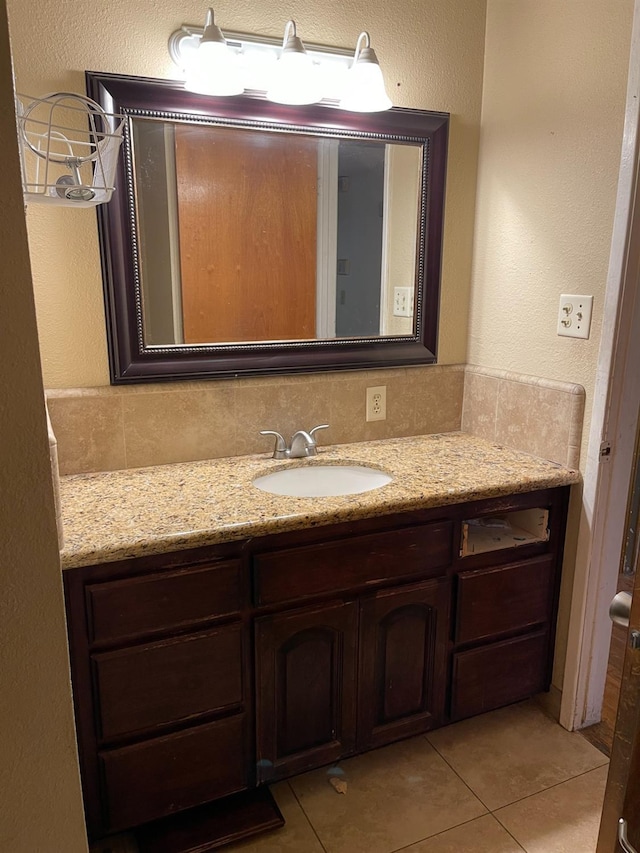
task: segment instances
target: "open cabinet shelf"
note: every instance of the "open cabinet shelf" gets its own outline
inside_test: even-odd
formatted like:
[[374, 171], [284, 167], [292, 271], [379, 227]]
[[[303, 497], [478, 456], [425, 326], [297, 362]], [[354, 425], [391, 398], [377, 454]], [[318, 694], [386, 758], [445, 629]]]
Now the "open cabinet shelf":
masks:
[[547, 509], [535, 507], [530, 509], [509, 511], [499, 515], [483, 516], [463, 520], [461, 537], [460, 556], [463, 557], [536, 543], [548, 541], [549, 537], [548, 519], [549, 514]]

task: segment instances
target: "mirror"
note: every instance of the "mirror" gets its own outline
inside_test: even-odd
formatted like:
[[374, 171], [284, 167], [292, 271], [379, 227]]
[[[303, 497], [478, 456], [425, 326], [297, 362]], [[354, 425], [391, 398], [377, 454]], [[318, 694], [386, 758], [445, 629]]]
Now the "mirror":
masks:
[[111, 378], [114, 383], [164, 379], [391, 366], [435, 361], [448, 115], [396, 108], [380, 114], [347, 113], [325, 103], [308, 107], [285, 107], [258, 97], [209, 98], [187, 92], [176, 82], [87, 73], [88, 94], [105, 108], [126, 115], [123, 155], [112, 202], [97, 209], [106, 301]]

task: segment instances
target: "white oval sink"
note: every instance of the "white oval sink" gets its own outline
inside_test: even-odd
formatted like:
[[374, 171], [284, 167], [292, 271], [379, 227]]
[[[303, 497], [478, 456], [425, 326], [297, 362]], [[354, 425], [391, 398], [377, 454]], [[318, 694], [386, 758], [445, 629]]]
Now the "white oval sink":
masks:
[[294, 468], [289, 468], [258, 477], [253, 480], [253, 485], [264, 491], [279, 495], [301, 497], [318, 497], [337, 496], [361, 493], [376, 489], [391, 482], [393, 478], [382, 471], [363, 466], [353, 465], [308, 465]]

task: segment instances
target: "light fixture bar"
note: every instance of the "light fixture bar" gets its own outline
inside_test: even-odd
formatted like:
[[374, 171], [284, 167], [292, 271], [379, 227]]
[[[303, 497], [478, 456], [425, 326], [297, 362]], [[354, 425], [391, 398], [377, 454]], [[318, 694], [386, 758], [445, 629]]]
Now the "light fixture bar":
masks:
[[[169, 38], [169, 52], [172, 60], [178, 67], [183, 68], [185, 51], [196, 50], [205, 28], [200, 26], [183, 25], [180, 29], [173, 32]], [[248, 45], [255, 46], [264, 46], [282, 49], [282, 37], [263, 36], [258, 34], [231, 31], [224, 29], [224, 38], [229, 46], [239, 51]], [[353, 48], [345, 48], [312, 43], [305, 40], [305, 49], [309, 54], [320, 57], [332, 56], [353, 58]]]
[[222, 32], [214, 23], [214, 10], [209, 9], [205, 28], [185, 25], [171, 34], [168, 45], [170, 56], [187, 78], [185, 86], [188, 90], [215, 96], [237, 94], [243, 92], [264, 93], [267, 99], [280, 104], [301, 105], [326, 101], [350, 111], [371, 112], [389, 109], [392, 103], [385, 91], [384, 79], [367, 31], [361, 32], [357, 40], [355, 54], [349, 49], [317, 44], [303, 44], [297, 34], [295, 21], [291, 19], [285, 24], [284, 39], [240, 32]]
[[[264, 81], [264, 66], [276, 61], [282, 50], [282, 37], [265, 36], [224, 30], [224, 37], [229, 48], [238, 53], [243, 64], [247, 91], [265, 92]], [[322, 100], [337, 102], [340, 98], [344, 85], [345, 76], [353, 61], [353, 49], [308, 43], [305, 39], [305, 48], [308, 55], [323, 68]], [[170, 35], [168, 46], [170, 56], [176, 66], [183, 72], [187, 69], [197, 50], [204, 28], [196, 26], [184, 25]]]

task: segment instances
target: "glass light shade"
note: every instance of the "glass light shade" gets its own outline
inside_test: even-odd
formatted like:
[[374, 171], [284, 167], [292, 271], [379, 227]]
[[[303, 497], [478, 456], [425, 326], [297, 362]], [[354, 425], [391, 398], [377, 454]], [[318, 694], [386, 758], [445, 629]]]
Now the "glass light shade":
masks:
[[270, 83], [267, 88], [266, 95], [267, 99], [273, 102], [292, 105], [301, 105], [314, 103], [322, 99], [322, 84], [318, 70], [310, 56], [306, 53], [303, 43], [297, 35], [295, 21], [289, 20], [285, 27], [282, 50], [273, 69]]
[[185, 89], [201, 94], [227, 96], [239, 94], [245, 91], [237, 56], [225, 43], [215, 42], [202, 42], [198, 48], [188, 70], [185, 85]]
[[344, 92], [340, 102], [340, 107], [346, 110], [358, 112], [374, 112], [387, 110], [392, 107], [392, 103], [386, 93], [383, 75], [378, 62], [357, 60], [347, 74], [347, 79]]
[[188, 68], [185, 89], [202, 94], [224, 96], [240, 94], [245, 88], [241, 73], [238, 55], [228, 46], [221, 31], [214, 21], [214, 10], [210, 8], [207, 13], [205, 28], [200, 43]]
[[294, 105], [302, 105], [318, 102], [322, 97], [321, 81], [317, 70], [311, 58], [306, 53], [292, 52], [283, 52], [275, 65], [271, 82], [266, 94], [268, 100], [278, 103]]

